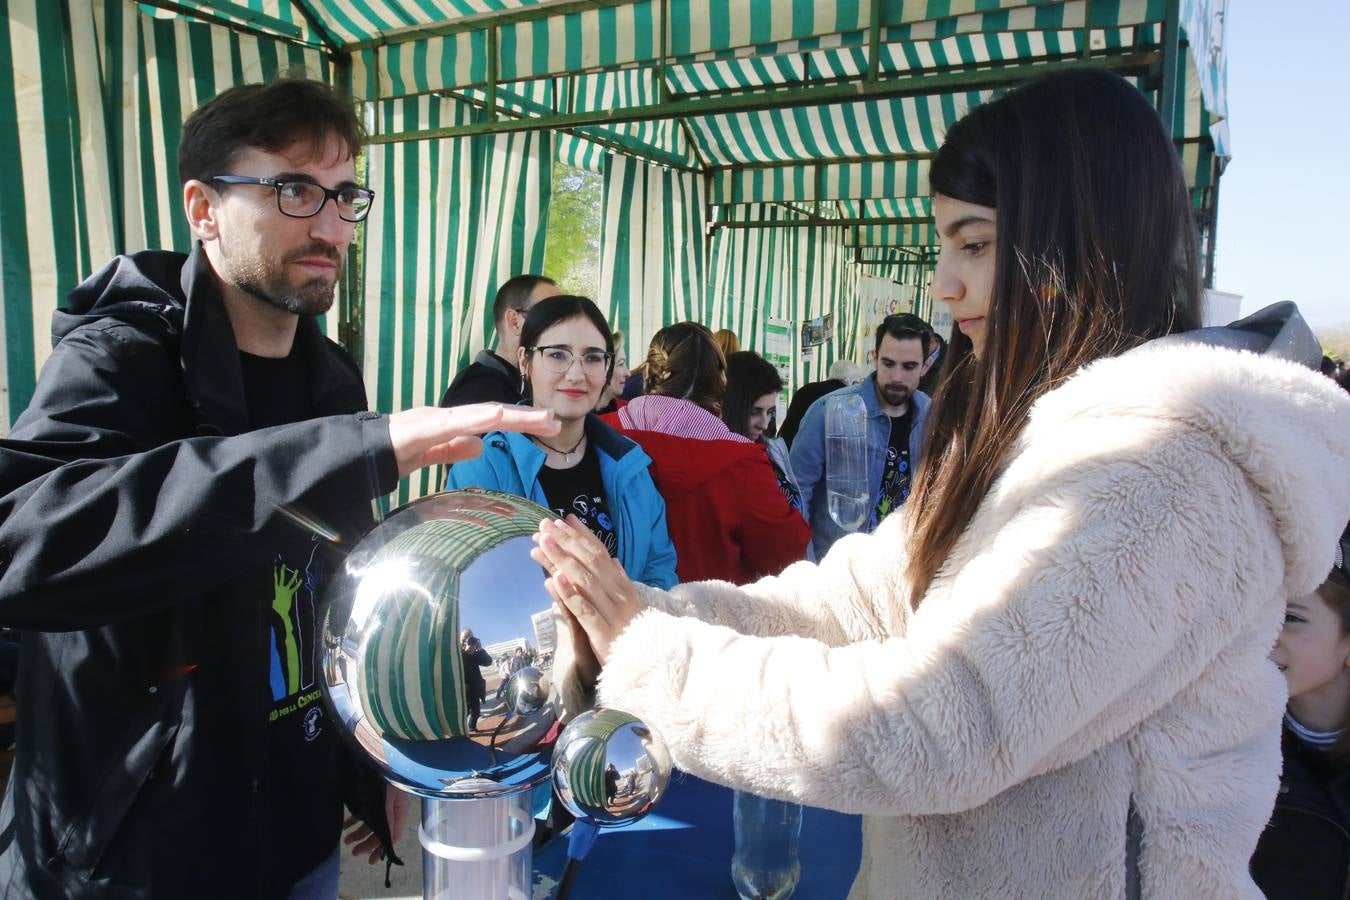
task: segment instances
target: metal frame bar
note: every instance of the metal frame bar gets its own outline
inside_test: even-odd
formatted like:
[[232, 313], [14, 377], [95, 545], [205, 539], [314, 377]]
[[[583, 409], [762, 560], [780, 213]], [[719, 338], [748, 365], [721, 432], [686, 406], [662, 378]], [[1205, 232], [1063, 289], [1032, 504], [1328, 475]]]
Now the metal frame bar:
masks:
[[303, 35], [303, 29], [291, 22], [271, 16], [246, 6], [224, 0], [197, 0], [215, 12], [265, 28], [270, 28], [285, 35], [298, 39]]
[[1213, 183], [1211, 189], [1210, 201], [1208, 213], [1210, 217], [1204, 266], [1204, 279], [1203, 283], [1206, 288], [1213, 288], [1214, 280], [1217, 240], [1217, 229], [1219, 209], [1219, 199], [1222, 174], [1216, 158]]
[[[640, 143], [635, 147], [616, 138], [609, 138], [576, 128], [551, 128], [562, 134], [586, 140], [599, 146], [659, 165], [697, 175], [703, 174], [703, 170], [689, 165], [680, 158], [650, 144]], [[482, 100], [454, 90], [439, 90], [438, 94], [479, 109], [485, 109], [487, 104]], [[505, 92], [497, 94], [527, 110], [530, 108], [547, 109], [515, 93]], [[498, 115], [519, 116], [513, 109], [498, 107]], [[388, 143], [371, 139], [369, 143]]]
[[884, 154], [872, 154], [836, 157], [814, 157], [806, 159], [769, 161], [712, 166], [708, 168], [709, 173], [714, 175], [726, 172], [735, 172], [782, 168], [807, 167], [819, 167], [859, 163], [882, 162], [904, 162], [929, 160], [935, 155], [933, 151], [919, 151]]
[[234, 19], [229, 19], [222, 15], [215, 15], [194, 7], [185, 6], [172, 0], [137, 0], [141, 4], [171, 12], [182, 17], [226, 28], [232, 31], [254, 37], [262, 37], [282, 43], [327, 54], [331, 59], [337, 54], [322, 43], [318, 45], [259, 27], [246, 24]]
[[1091, 21], [1092, 15], [1093, 0], [1083, 0], [1084, 4], [1084, 23], [1082, 28], [1080, 41], [1081, 43], [1079, 55], [1083, 58], [1087, 58], [1091, 52], [1090, 45], [1092, 29], [1092, 25]]
[[868, 33], [868, 66], [865, 80], [870, 83], [877, 81], [880, 70], [881, 30], [881, 14], [882, 0], [871, 0]]
[[838, 219], [831, 219], [797, 210], [809, 218], [798, 220], [769, 220], [719, 221], [711, 223], [710, 227], [731, 229], [784, 227], [791, 228], [814, 227], [835, 227], [906, 226], [929, 225], [934, 223], [933, 217], [842, 218]]
[[350, 55], [344, 50], [334, 34], [323, 23], [305, 0], [290, 0], [291, 6], [298, 11], [312, 29], [317, 33], [336, 58], [341, 57], [350, 59]]
[[[345, 45], [345, 49], [352, 51], [381, 47], [478, 30], [493, 25], [499, 26], [633, 4], [638, 0], [544, 0], [527, 7], [473, 14], [440, 23], [409, 26], [384, 32], [377, 37]], [[902, 16], [894, 21], [881, 21], [882, 0], [878, 0], [872, 11], [872, 18], [876, 18], [878, 30], [895, 27], [906, 27], [966, 18], [973, 13], [906, 19]], [[744, 44], [695, 53], [673, 58], [671, 62], [708, 61], [704, 58], [710, 53], [743, 50], [754, 52], [761, 44]], [[998, 11], [1020, 8], [1042, 8], [1048, 6], [1064, 7], [1075, 0], [1051, 0], [1047, 3], [1030, 1]], [[857, 33], [863, 29], [852, 29], [844, 32], [818, 32], [808, 36], [810, 40]], [[1139, 22], [1126, 23], [1110, 27], [1137, 28], [1155, 21], [1146, 17]], [[1024, 28], [1010, 28], [1005, 31], [1046, 31], [1044, 27], [1032, 25]], [[767, 46], [777, 46], [788, 41], [775, 41]], [[982, 32], [972, 31], [961, 34], [976, 34]]]
[[496, 122], [498, 118], [497, 96], [498, 90], [499, 60], [499, 34], [498, 29], [495, 25], [487, 31], [487, 72], [486, 99], [489, 123]]
[[[600, 146], [670, 168], [695, 174], [703, 174], [703, 169], [690, 165], [682, 158], [643, 142], [632, 145], [624, 142], [622, 136], [606, 136], [575, 128], [560, 127], [551, 130], [590, 141]], [[497, 96], [527, 112], [545, 110], [552, 114], [552, 108], [536, 103], [513, 92], [502, 91]], [[487, 101], [471, 96], [459, 90], [442, 90], [434, 93], [480, 109], [487, 109]], [[510, 116], [520, 119], [529, 119], [507, 106], [497, 106], [496, 112], [498, 122], [501, 116]], [[378, 143], [373, 138], [369, 143]]]
[[1177, 96], [1178, 66], [1181, 49], [1179, 16], [1180, 12], [1180, 0], [1165, 0], [1165, 17], [1163, 25], [1162, 48], [1162, 82], [1159, 94], [1159, 112], [1168, 135], [1172, 136], [1174, 127]]
[[634, 4], [634, 0], [545, 0], [527, 7], [467, 15], [454, 20], [436, 24], [411, 26], [382, 33], [379, 37], [347, 44], [345, 49], [352, 51], [376, 48], [437, 37], [443, 37], [490, 27], [495, 27], [601, 9]]
[[671, 98], [667, 77], [667, 64], [670, 48], [670, 6], [671, 0], [658, 0], [660, 7], [660, 29], [659, 34], [660, 46], [655, 75], [657, 82], [657, 95], [659, 103], [667, 103]]
[[1006, 85], [1050, 72], [1088, 67], [1132, 70], [1143, 69], [1157, 62], [1158, 53], [1142, 53], [1089, 62], [1078, 58], [1035, 65], [1016, 65], [894, 79], [868, 84], [829, 85], [809, 88], [774, 89], [710, 100], [675, 100], [670, 103], [591, 111], [378, 135], [371, 139], [371, 143], [390, 143], [402, 140], [419, 140], [480, 134], [597, 125], [764, 110], [893, 98]]

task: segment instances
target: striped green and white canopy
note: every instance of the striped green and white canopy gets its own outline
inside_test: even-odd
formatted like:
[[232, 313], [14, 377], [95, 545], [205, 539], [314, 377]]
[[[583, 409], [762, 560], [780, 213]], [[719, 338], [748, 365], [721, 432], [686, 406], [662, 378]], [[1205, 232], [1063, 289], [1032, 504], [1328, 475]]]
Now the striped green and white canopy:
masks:
[[[49, 315], [72, 286], [116, 252], [190, 245], [173, 168], [181, 119], [199, 104], [232, 85], [299, 71], [337, 83], [362, 103], [373, 141], [364, 161], [378, 198], [338, 304], [323, 324], [363, 361], [373, 405], [386, 411], [436, 400], [454, 372], [491, 340], [490, 299], [507, 276], [542, 268], [554, 160], [599, 173], [604, 184], [599, 301], [639, 349], [659, 326], [686, 317], [738, 331], [744, 346], [764, 350], [768, 325], [833, 314], [837, 337], [813, 355], [794, 353], [793, 383], [819, 378], [836, 356], [862, 357], [867, 314], [858, 303], [860, 278], [881, 278], [914, 286], [921, 312], [933, 241], [926, 170], [948, 127], [970, 108], [1039, 73], [1076, 66], [1106, 66], [1133, 80], [1158, 107], [1175, 138], [1205, 239], [1210, 243], [1218, 176], [1228, 154], [1221, 0], [142, 0], [0, 0], [9, 24], [0, 41], [0, 136], [9, 165], [0, 172], [0, 266], [4, 295], [5, 423], [22, 411], [47, 351]], [[431, 487], [426, 478], [403, 489], [408, 497]]]

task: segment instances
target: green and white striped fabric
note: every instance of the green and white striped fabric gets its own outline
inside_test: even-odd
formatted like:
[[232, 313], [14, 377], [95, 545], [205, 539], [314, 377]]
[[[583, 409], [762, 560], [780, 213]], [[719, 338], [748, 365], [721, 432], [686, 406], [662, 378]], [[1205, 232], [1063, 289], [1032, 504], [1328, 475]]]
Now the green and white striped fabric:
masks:
[[702, 321], [712, 328], [729, 328], [737, 334], [743, 348], [763, 353], [766, 347], [765, 327], [769, 319], [785, 319], [798, 323], [824, 315], [833, 315], [835, 339], [815, 349], [809, 362], [796, 352], [790, 383], [794, 386], [824, 378], [830, 364], [839, 357], [858, 358], [848, 338], [856, 329], [857, 306], [853, 301], [858, 270], [840, 239], [840, 229], [823, 227], [802, 228], [717, 229], [712, 235], [709, 254], [710, 271]]
[[613, 327], [625, 333], [629, 363], [635, 367], [644, 357], [652, 335], [664, 325], [690, 319], [703, 321], [701, 288], [706, 269], [705, 224], [706, 196], [704, 180], [692, 175], [644, 163], [621, 155], [606, 155], [603, 173], [600, 304]]
[[[385, 411], [436, 404], [456, 371], [493, 342], [492, 301], [499, 285], [518, 273], [541, 273], [544, 255], [544, 228], [551, 188], [553, 146], [547, 132], [519, 133], [376, 145], [368, 149], [369, 182], [377, 198], [362, 241], [364, 317], [361, 359], [372, 407]], [[476, 112], [464, 104], [425, 97], [380, 103], [380, 120], [389, 127], [436, 127], [465, 121]], [[401, 483], [396, 501], [400, 503], [439, 489], [442, 475], [426, 469], [413, 480]]]
[[[659, 326], [686, 316], [739, 331], [745, 345], [760, 349], [766, 317], [802, 320], [833, 313], [837, 338], [794, 372], [794, 382], [818, 377], [835, 355], [858, 356], [855, 289], [863, 272], [922, 285], [928, 276], [927, 167], [949, 124], [996, 92], [962, 80], [975, 67], [1132, 60], [1161, 46], [1166, 0], [606, 0], [590, 8], [507, 0], [173, 0], [173, 12], [129, 0], [0, 0], [10, 26], [0, 38], [10, 77], [0, 85], [0, 128], [13, 161], [0, 194], [0, 288], [4, 290], [5, 422], [26, 404], [46, 349], [49, 313], [72, 286], [115, 253], [151, 247], [188, 248], [173, 165], [181, 119], [197, 104], [232, 84], [262, 80], [294, 67], [347, 84], [368, 106], [376, 139], [366, 158], [378, 205], [363, 233], [356, 291], [342, 300], [374, 406], [386, 411], [436, 400], [454, 372], [490, 341], [489, 300], [502, 279], [541, 266], [553, 159], [605, 175], [601, 301], [638, 350]], [[1191, 45], [1177, 67], [1178, 101], [1172, 125], [1199, 213], [1212, 209], [1216, 173], [1227, 153], [1223, 0], [1180, 0], [1180, 22]], [[490, 101], [498, 118], [587, 116], [560, 130], [406, 141], [433, 128], [486, 126]], [[836, 91], [830, 104], [804, 105], [801, 98], [846, 80], [866, 89], [873, 78], [916, 88], [906, 96], [861, 97]], [[719, 112], [708, 105], [764, 88], [789, 90], [773, 108]], [[400, 501], [428, 492], [440, 478], [429, 473], [400, 489]], [[875, 62], [867, 49], [873, 32], [881, 41]], [[427, 26], [446, 26], [447, 32], [406, 33]], [[335, 335], [337, 311], [323, 323]]]

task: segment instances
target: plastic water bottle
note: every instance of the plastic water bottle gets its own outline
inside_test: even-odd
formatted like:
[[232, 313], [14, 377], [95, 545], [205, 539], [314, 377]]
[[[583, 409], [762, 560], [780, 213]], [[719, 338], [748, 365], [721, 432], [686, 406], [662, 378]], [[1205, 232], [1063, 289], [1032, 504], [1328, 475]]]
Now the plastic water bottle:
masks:
[[868, 520], [872, 500], [867, 480], [867, 432], [868, 426], [866, 406], [857, 394], [832, 395], [827, 399], [825, 428], [826, 442], [826, 467], [827, 509], [831, 517], [839, 527], [847, 531], [855, 531]]
[[733, 808], [735, 851], [732, 862], [732, 881], [741, 900], [785, 900], [791, 896], [800, 878], [799, 845], [802, 817], [801, 804], [763, 798], [741, 791], [734, 791]]

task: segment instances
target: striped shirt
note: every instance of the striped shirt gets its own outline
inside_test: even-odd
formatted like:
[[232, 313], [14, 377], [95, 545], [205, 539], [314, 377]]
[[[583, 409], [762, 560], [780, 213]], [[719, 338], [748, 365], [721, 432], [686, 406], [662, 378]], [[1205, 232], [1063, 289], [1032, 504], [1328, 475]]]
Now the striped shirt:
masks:
[[1284, 716], [1285, 725], [1304, 745], [1317, 750], [1329, 750], [1340, 736], [1341, 730], [1325, 732], [1315, 731], [1307, 728], [1297, 721], [1287, 710]]
[[706, 440], [728, 440], [738, 442], [750, 442], [749, 438], [734, 432], [718, 417], [689, 400], [653, 394], [647, 394], [635, 398], [617, 412], [623, 429], [656, 432], [674, 436]]

